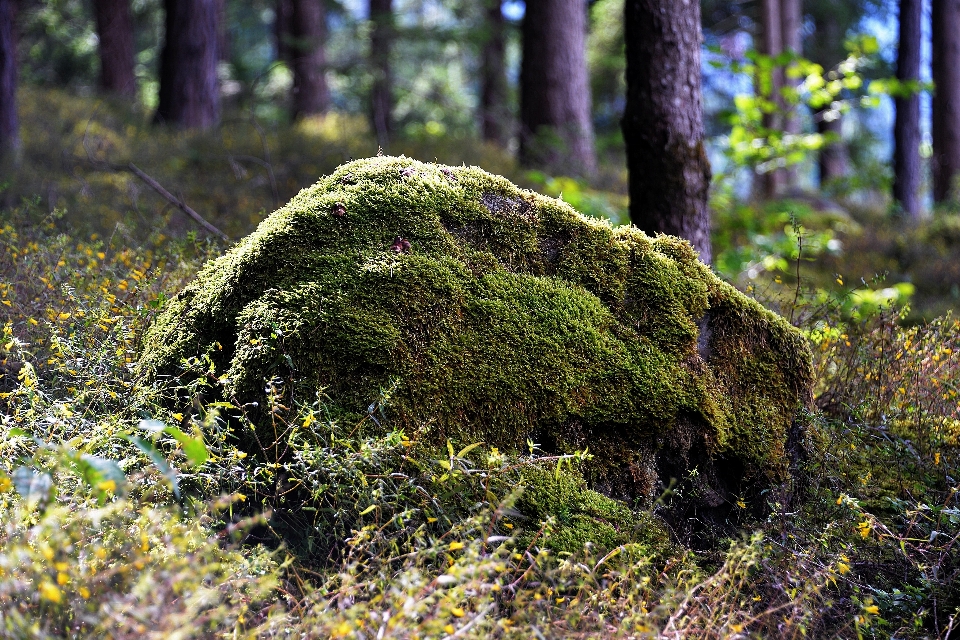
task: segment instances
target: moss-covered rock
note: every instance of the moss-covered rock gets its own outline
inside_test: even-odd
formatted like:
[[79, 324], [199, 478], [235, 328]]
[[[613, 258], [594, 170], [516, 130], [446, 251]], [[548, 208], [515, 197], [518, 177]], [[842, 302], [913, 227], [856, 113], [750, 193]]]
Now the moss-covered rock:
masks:
[[[147, 336], [139, 370], [144, 378], [187, 375], [183, 363], [197, 355], [210, 360], [225, 398], [237, 404], [263, 401], [264, 379], [279, 377], [293, 400], [311, 400], [323, 388], [336, 418], [363, 417], [387, 394], [390, 424], [423, 441], [483, 442], [503, 448], [523, 448], [531, 438], [548, 451], [569, 452], [587, 447], [596, 455], [584, 472], [591, 487], [614, 497], [654, 497], [674, 477], [696, 477], [695, 498], [701, 507], [725, 510], [739, 498], [788, 477], [788, 442], [811, 392], [810, 354], [800, 334], [782, 319], [718, 279], [683, 240], [665, 236], [652, 238], [637, 230], [583, 217], [565, 203], [527, 191], [477, 168], [447, 167], [392, 156], [350, 162], [301, 193], [223, 256], [206, 265], [194, 282], [168, 302]], [[269, 439], [276, 431], [264, 418], [261, 436]]]

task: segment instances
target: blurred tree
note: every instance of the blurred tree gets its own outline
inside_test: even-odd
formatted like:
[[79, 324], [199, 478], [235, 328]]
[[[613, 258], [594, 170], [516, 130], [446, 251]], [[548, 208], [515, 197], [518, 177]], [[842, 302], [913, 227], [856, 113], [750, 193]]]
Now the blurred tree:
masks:
[[482, 133], [483, 139], [504, 146], [509, 142], [511, 132], [509, 108], [507, 104], [508, 88], [506, 74], [506, 45], [505, 22], [502, 10], [502, 0], [485, 0], [485, 12], [484, 37], [481, 50], [481, 67], [482, 81], [480, 101]]
[[16, 54], [15, 11], [14, 0], [0, 0], [0, 163], [4, 164], [9, 161], [16, 161], [19, 154], [20, 142], [16, 100], [17, 71]]
[[960, 176], [960, 0], [932, 0], [932, 73], [934, 84], [932, 135], [933, 150], [932, 163], [934, 201], [938, 203], [957, 198], [958, 180]]
[[[830, 69], [843, 60], [846, 54], [843, 45], [846, 33], [859, 18], [862, 12], [849, 12], [849, 3], [839, 3], [841, 7], [820, 1], [809, 3], [814, 30], [807, 41], [806, 54], [809, 59], [818, 64], [824, 69]], [[850, 167], [846, 148], [841, 138], [842, 121], [838, 111], [827, 106], [813, 115], [818, 133], [824, 136], [825, 143], [818, 156], [819, 182], [822, 187], [847, 175]]]
[[325, 113], [329, 108], [329, 92], [326, 76], [326, 65], [324, 45], [326, 37], [326, 13], [323, 0], [291, 0], [292, 7], [290, 29], [286, 36], [293, 76], [292, 93], [293, 97], [291, 114], [294, 119], [309, 115]]
[[[780, 0], [780, 16], [781, 38], [783, 50], [797, 56], [803, 55], [802, 34], [803, 13], [801, 0]], [[786, 135], [799, 135], [801, 131], [801, 125], [797, 105], [784, 102], [783, 130]], [[798, 176], [797, 166], [793, 165], [784, 170], [784, 188], [788, 190], [796, 187]], [[785, 76], [784, 83], [790, 82]]]
[[100, 85], [103, 90], [128, 98], [136, 98], [136, 85], [134, 55], [134, 35], [129, 0], [96, 0], [93, 2], [99, 46], [100, 67]]
[[165, 39], [161, 55], [159, 102], [154, 121], [186, 128], [207, 128], [218, 123], [220, 116], [219, 86], [217, 72], [217, 42], [218, 38], [217, 15], [217, 0], [164, 0], [166, 16], [165, 23]]
[[[775, 58], [784, 53], [783, 21], [781, 0], [761, 0], [760, 39], [759, 51], [768, 57]], [[758, 176], [761, 196], [767, 199], [772, 199], [782, 195], [787, 183], [786, 174], [783, 169], [774, 169]], [[764, 113], [764, 127], [780, 131], [784, 130], [785, 110], [782, 101], [777, 101], [778, 109]], [[784, 87], [784, 76], [782, 66], [773, 68], [770, 78], [771, 88], [765, 94], [771, 96], [776, 102]]]
[[391, 51], [395, 34], [392, 0], [369, 0], [369, 15], [372, 25], [370, 36], [370, 65], [373, 76], [370, 104], [372, 124], [380, 147], [386, 149], [394, 129], [392, 113], [394, 105], [392, 91]]
[[895, 101], [894, 146], [893, 170], [894, 174], [893, 198], [901, 206], [905, 216], [912, 219], [918, 219], [922, 213], [919, 192], [921, 182], [920, 135], [920, 101], [918, 88], [921, 59], [921, 34], [922, 0], [899, 0], [899, 38], [896, 77], [900, 84]]
[[627, 0], [625, 4], [626, 71], [627, 99], [622, 125], [627, 152], [631, 221], [645, 232], [677, 235], [690, 240], [704, 262], [711, 262], [710, 220], [707, 202], [711, 173], [704, 142], [700, 52], [702, 36], [699, 3], [662, 2], [658, 0]]
[[545, 166], [555, 171], [591, 175], [597, 170], [591, 115], [590, 89], [585, 56], [587, 8], [583, 0], [528, 0], [522, 26], [522, 59], [520, 79], [520, 159], [524, 164]]

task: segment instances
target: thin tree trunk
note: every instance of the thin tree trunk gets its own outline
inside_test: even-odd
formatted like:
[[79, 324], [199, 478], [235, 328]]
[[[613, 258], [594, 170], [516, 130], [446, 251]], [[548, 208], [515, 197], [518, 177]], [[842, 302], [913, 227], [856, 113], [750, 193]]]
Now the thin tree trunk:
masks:
[[520, 160], [526, 164], [545, 164], [553, 169], [576, 174], [592, 174], [596, 170], [590, 93], [585, 54], [587, 7], [581, 0], [527, 0], [523, 28], [523, 53], [520, 78], [521, 103]]
[[[849, 160], [846, 146], [841, 139], [842, 125], [842, 115], [832, 111], [828, 116], [829, 106], [814, 114], [817, 130], [827, 140], [818, 152], [819, 186], [824, 187], [833, 182], [846, 176], [849, 171]], [[830, 55], [828, 48], [823, 46], [823, 42], [840, 42], [842, 38], [841, 28], [836, 21], [815, 16], [815, 32], [821, 43], [809, 57], [826, 70], [831, 68], [840, 62], [840, 58]]]
[[293, 0], [292, 26], [290, 47], [292, 51], [293, 85], [292, 115], [294, 119], [310, 115], [325, 113], [329, 107], [329, 93], [325, 75], [325, 57], [324, 44], [326, 33], [326, 15], [323, 0]]
[[284, 62], [291, 71], [293, 64], [292, 59], [293, 55], [290, 46], [290, 34], [292, 33], [293, 5], [293, 0], [277, 0], [275, 7], [274, 35], [277, 49], [277, 59]]
[[370, 59], [373, 82], [371, 94], [371, 119], [380, 148], [386, 149], [393, 131], [392, 111], [393, 107], [392, 84], [392, 74], [390, 60], [394, 31], [392, 0], [369, 0], [369, 14], [372, 25], [370, 40]]
[[154, 121], [186, 128], [207, 128], [218, 123], [220, 115], [219, 88], [217, 74], [217, 0], [165, 0], [166, 20], [166, 35], [161, 57], [159, 102]]
[[662, 2], [658, 0], [626, 0], [625, 8], [626, 70], [627, 98], [622, 124], [627, 153], [631, 222], [646, 232], [677, 235], [690, 241], [704, 262], [711, 262], [710, 219], [707, 204], [711, 173], [705, 149], [700, 64], [701, 31], [700, 6], [698, 2]]
[[[921, 214], [919, 191], [921, 180], [920, 141], [920, 96], [916, 92], [895, 99], [894, 150], [894, 173], [893, 196], [895, 201], [899, 203], [905, 216], [911, 219], [918, 219]], [[922, 0], [900, 0], [899, 39], [896, 78], [902, 82], [918, 82], [921, 60], [921, 32]]]
[[825, 111], [821, 111], [816, 114], [817, 131], [827, 140], [820, 149], [818, 160], [819, 176], [819, 183], [822, 188], [834, 181], [845, 177], [849, 171], [849, 160], [846, 148], [841, 139], [842, 122], [838, 114], [831, 114], [837, 116], [828, 121], [825, 116]]
[[932, 0], [932, 33], [933, 39], [932, 72], [934, 85], [932, 136], [933, 150], [932, 164], [934, 201], [939, 203], [958, 198], [958, 180], [960, 176], [960, 0]]
[[[781, 0], [781, 37], [784, 50], [798, 55], [802, 55], [802, 28], [803, 16], [801, 0]], [[783, 105], [783, 130], [786, 135], [797, 136], [800, 132], [800, 122], [797, 105]], [[784, 188], [789, 190], [796, 187], [798, 180], [798, 169], [795, 165], [786, 168], [784, 172]]]
[[[779, 56], [784, 50], [781, 7], [780, 0], [761, 0], [761, 53], [771, 57]], [[783, 69], [775, 66], [771, 72], [769, 99], [779, 105], [778, 110], [763, 115], [763, 124], [766, 129], [774, 131], [784, 131], [784, 126], [781, 93], [784, 83]], [[772, 199], [781, 195], [785, 189], [786, 177], [784, 170], [777, 168], [758, 175], [762, 198]]]
[[502, 0], [486, 0], [485, 25], [486, 31], [482, 48], [481, 120], [483, 139], [504, 146], [509, 142], [510, 132], [510, 116], [507, 104], [506, 53], [505, 23], [502, 11]]
[[131, 16], [129, 0], [95, 0], [94, 4], [101, 66], [100, 85], [103, 90], [127, 98], [135, 98], [136, 90], [133, 23]]
[[17, 67], [15, 19], [15, 0], [0, 0], [0, 168], [10, 163], [16, 163], [19, 158], [20, 146], [19, 125], [16, 101], [17, 77]]
[[218, 29], [217, 34], [217, 57], [219, 62], [229, 62], [231, 59], [231, 40], [228, 25], [227, 0], [217, 0], [217, 6], [216, 12]]

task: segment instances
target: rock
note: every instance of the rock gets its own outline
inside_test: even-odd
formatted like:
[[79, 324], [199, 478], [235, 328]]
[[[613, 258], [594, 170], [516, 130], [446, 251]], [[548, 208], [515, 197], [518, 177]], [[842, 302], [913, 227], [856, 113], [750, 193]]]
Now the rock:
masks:
[[[812, 387], [811, 355], [799, 331], [716, 277], [684, 240], [666, 236], [652, 238], [632, 227], [611, 228], [606, 222], [585, 218], [563, 202], [527, 191], [477, 168], [446, 167], [390, 156], [351, 162], [299, 194], [224, 255], [206, 265], [193, 282], [168, 303], [147, 334], [138, 372], [147, 381], [163, 376], [222, 375], [222, 397], [239, 403], [263, 402], [265, 379], [280, 377], [289, 400], [311, 402], [323, 388], [335, 417], [360, 419], [381, 406], [391, 426], [423, 441], [485, 444], [523, 451], [531, 439], [549, 453], [589, 449], [595, 456], [583, 471], [590, 487], [612, 498], [652, 500], [675, 478], [685, 481], [685, 510], [723, 519], [739, 500], [760, 504], [759, 491], [786, 481]], [[182, 364], [191, 357], [207, 358], [215, 373]], [[263, 436], [274, 433], [263, 419]]]

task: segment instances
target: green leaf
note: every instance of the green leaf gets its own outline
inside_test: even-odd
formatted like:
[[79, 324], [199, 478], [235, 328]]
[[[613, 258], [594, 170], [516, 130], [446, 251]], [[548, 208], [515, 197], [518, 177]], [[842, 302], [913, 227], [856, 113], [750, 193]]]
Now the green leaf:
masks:
[[458, 452], [456, 457], [462, 458], [471, 451], [476, 448], [482, 445], [484, 442], [479, 442], [472, 444], [465, 447]]
[[110, 493], [121, 493], [125, 490], [127, 481], [126, 476], [115, 461], [88, 454], [82, 454], [73, 461], [80, 476], [96, 493], [101, 504]]
[[145, 453], [154, 465], [170, 483], [174, 495], [177, 499], [181, 498], [178, 484], [177, 471], [151, 443], [136, 436], [127, 436], [126, 439], [132, 443]]
[[366, 508], [357, 515], [359, 516], [363, 516], [368, 514], [374, 510], [376, 509], [377, 505], [376, 504], [372, 504]]
[[450, 458], [454, 458], [454, 451], [453, 446], [450, 440], [448, 438], [447, 443], [447, 447], [449, 454]]
[[180, 443], [186, 456], [192, 466], [200, 466], [209, 459], [209, 452], [201, 437], [189, 436], [176, 427], [168, 426], [163, 431], [173, 437]]
[[40, 473], [30, 467], [22, 466], [16, 469], [12, 475], [11, 479], [17, 492], [31, 505], [47, 502], [51, 497], [53, 490], [53, 479], [49, 473]]

